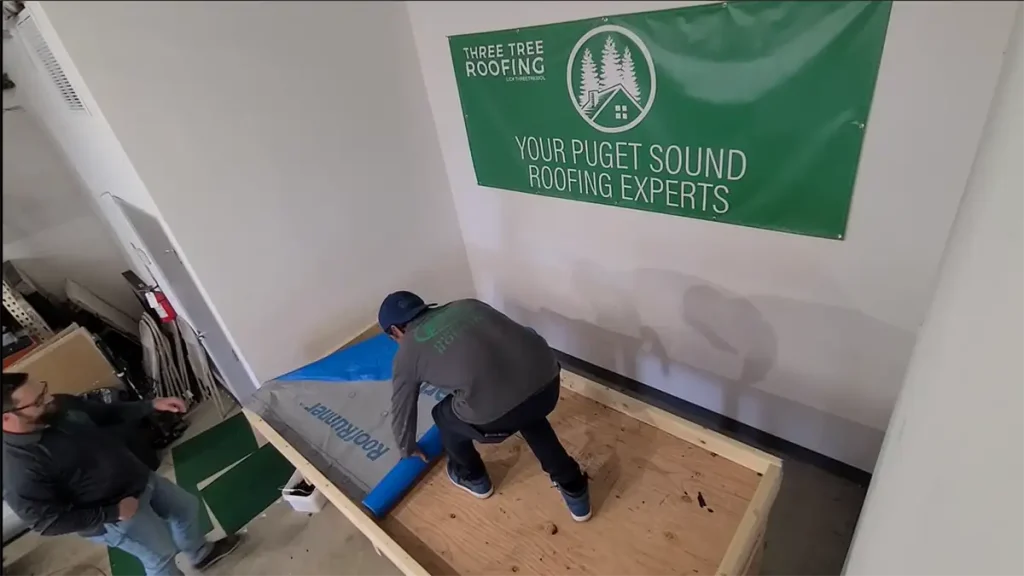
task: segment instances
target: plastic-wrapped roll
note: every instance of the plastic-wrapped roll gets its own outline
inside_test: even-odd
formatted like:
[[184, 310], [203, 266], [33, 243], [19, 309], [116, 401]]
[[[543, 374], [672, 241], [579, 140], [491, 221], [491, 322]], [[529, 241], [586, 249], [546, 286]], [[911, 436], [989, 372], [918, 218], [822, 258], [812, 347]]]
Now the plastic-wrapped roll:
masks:
[[430, 462], [425, 462], [417, 456], [406, 457], [400, 460], [366, 496], [361, 503], [377, 518], [381, 518], [385, 515], [394, 507], [430, 466], [433, 461], [442, 454], [443, 450], [439, 430], [434, 425], [420, 438], [417, 444], [422, 452], [426, 455]]

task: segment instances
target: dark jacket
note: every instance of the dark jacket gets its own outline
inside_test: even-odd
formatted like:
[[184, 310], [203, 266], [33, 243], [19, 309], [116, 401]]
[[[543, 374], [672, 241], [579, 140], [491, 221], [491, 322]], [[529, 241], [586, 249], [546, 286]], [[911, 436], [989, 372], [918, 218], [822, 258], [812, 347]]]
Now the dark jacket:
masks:
[[86, 536], [103, 534], [105, 523], [118, 522], [118, 502], [129, 496], [136, 497], [143, 492], [152, 471], [135, 457], [122, 440], [109, 433], [104, 428], [143, 418], [154, 411], [150, 402], [136, 402], [105, 404], [66, 395], [54, 395], [54, 400], [63, 410], [54, 424], [32, 434], [3, 433], [3, 497], [13, 511], [33, 529], [45, 535], [56, 535], [77, 532]]
[[552, 349], [537, 332], [514, 321], [496, 309], [476, 299], [463, 299], [432, 309], [409, 324], [393, 361], [392, 427], [399, 448], [405, 456], [416, 447], [417, 407], [420, 384], [426, 382], [453, 394], [453, 409], [459, 419], [470, 424], [486, 424], [496, 420], [535, 394], [559, 374], [559, 365]]

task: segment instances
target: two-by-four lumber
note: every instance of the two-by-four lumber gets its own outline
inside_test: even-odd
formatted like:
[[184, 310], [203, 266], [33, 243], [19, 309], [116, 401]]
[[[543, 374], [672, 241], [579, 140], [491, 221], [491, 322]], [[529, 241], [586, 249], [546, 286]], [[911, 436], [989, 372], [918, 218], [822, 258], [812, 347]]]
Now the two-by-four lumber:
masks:
[[717, 576], [736, 576], [750, 572], [753, 561], [763, 543], [762, 537], [767, 523], [767, 518], [781, 485], [782, 471], [780, 466], [772, 465], [765, 471], [737, 529], [716, 572]]
[[569, 371], [562, 369], [562, 385], [575, 392], [681, 439], [701, 447], [754, 471], [765, 474], [771, 466], [781, 467], [780, 459], [755, 448], [694, 423], [686, 420]]

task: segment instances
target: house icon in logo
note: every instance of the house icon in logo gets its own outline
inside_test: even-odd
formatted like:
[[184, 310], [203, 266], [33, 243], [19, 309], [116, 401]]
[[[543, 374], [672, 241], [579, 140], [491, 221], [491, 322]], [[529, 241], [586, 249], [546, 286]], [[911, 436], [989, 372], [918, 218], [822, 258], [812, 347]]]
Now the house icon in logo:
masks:
[[621, 86], [617, 85], [601, 91], [589, 91], [587, 101], [583, 106], [583, 111], [595, 122], [605, 126], [625, 125], [634, 119], [638, 118], [643, 111], [643, 107]]
[[628, 29], [615, 25], [604, 25], [591, 30], [578, 41], [570, 56], [567, 69], [567, 84], [574, 106], [586, 122], [601, 132], [614, 133], [627, 131], [641, 122], [651, 108], [656, 92], [656, 78], [652, 59], [643, 41]]

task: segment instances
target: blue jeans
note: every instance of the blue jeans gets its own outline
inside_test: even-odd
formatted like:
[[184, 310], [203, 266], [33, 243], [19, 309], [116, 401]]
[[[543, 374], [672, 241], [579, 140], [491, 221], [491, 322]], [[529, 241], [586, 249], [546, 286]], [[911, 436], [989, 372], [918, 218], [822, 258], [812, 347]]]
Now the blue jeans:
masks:
[[177, 576], [183, 575], [173, 561], [179, 551], [185, 552], [189, 560], [193, 565], [205, 558], [212, 548], [212, 544], [205, 541], [199, 518], [200, 501], [194, 496], [165, 478], [152, 474], [144, 491], [139, 497], [139, 506], [135, 515], [127, 520], [105, 525], [106, 533], [89, 539], [119, 549], [135, 556], [141, 561], [148, 576], [168, 575]]

